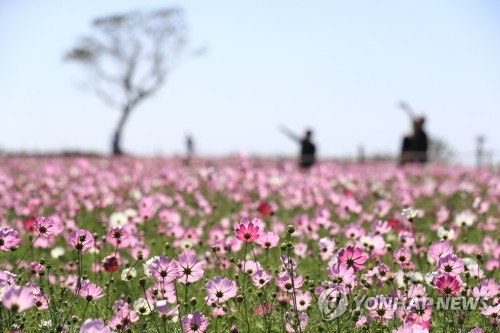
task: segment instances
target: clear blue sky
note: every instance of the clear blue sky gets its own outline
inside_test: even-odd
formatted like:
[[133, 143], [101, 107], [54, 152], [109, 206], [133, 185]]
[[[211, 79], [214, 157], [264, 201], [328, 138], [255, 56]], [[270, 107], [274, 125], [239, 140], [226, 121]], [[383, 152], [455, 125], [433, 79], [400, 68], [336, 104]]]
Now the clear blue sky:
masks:
[[107, 152], [112, 131], [120, 113], [106, 106], [96, 96], [80, 87], [86, 76], [77, 66], [64, 63], [62, 57], [81, 35], [90, 31], [90, 21], [97, 16], [137, 9], [176, 5], [184, 6], [193, 47], [207, 45], [208, 51], [204, 57], [187, 59], [174, 71], [161, 91], [133, 113], [124, 133], [124, 149], [137, 154], [171, 154], [184, 151], [184, 133], [193, 132], [198, 150], [206, 155], [243, 151], [264, 154], [296, 154], [297, 147], [277, 131], [277, 126], [283, 124], [300, 133], [307, 127], [313, 127], [321, 156], [354, 155], [358, 145], [363, 144], [367, 153], [382, 152], [397, 153], [402, 135], [411, 129], [404, 112], [397, 109], [397, 102], [403, 99], [428, 116], [428, 132], [447, 141], [460, 152], [473, 152], [477, 134], [485, 134], [489, 148], [500, 153], [500, 2], [494, 0], [294, 1], [188, 1], [120, 0], [108, 1], [72, 0], [1, 0], [0, 8], [0, 147], [9, 150], [34, 150], [81, 149]]

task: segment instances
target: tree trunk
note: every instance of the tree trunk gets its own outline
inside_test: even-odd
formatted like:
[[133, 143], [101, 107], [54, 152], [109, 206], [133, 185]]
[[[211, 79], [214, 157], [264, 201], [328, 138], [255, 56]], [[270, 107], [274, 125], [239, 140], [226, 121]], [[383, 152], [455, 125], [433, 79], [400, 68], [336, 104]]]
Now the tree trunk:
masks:
[[121, 148], [121, 138], [123, 129], [125, 124], [132, 109], [130, 105], [126, 105], [122, 111], [122, 114], [117, 127], [114, 133], [112, 141], [112, 152], [114, 156], [124, 155], [123, 154], [123, 152]]

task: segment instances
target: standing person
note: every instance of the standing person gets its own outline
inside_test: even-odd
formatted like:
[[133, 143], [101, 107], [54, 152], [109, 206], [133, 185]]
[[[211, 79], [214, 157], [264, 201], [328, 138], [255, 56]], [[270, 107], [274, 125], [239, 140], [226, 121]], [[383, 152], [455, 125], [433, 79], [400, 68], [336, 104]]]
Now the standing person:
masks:
[[292, 132], [286, 128], [282, 126], [282, 132], [290, 138], [300, 144], [300, 149], [299, 166], [304, 169], [308, 169], [314, 165], [316, 161], [316, 148], [312, 140], [312, 130], [307, 130], [302, 138]]
[[403, 140], [402, 150], [401, 157], [401, 164], [410, 163], [408, 162], [426, 163], [428, 160], [427, 154], [428, 146], [428, 138], [426, 133], [424, 129], [424, 125], [425, 119], [422, 117], [412, 117], [413, 128], [413, 132], [411, 136], [406, 136]]
[[186, 138], [186, 157], [184, 162], [186, 166], [189, 166], [194, 155], [194, 141], [191, 135], [187, 135]]

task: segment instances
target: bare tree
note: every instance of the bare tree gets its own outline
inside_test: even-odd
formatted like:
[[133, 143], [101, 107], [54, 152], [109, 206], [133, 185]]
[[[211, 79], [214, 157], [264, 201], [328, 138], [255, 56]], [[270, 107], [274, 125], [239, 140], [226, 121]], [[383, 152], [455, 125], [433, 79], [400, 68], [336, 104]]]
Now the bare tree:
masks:
[[90, 74], [91, 84], [97, 95], [106, 103], [122, 111], [112, 139], [112, 151], [114, 155], [122, 155], [121, 140], [124, 126], [131, 113], [143, 101], [157, 92], [164, 83], [173, 67], [177, 64], [186, 46], [187, 29], [184, 19], [183, 11], [178, 8], [169, 8], [148, 12], [134, 12], [97, 18], [92, 22], [93, 34], [81, 38], [73, 48], [66, 54], [65, 59], [83, 65]]

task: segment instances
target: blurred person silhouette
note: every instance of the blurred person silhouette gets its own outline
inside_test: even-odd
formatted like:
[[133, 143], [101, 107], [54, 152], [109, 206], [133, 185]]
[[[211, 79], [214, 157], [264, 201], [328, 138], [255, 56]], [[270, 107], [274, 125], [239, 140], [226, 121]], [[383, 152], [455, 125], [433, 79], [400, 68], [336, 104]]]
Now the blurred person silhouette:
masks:
[[421, 117], [412, 117], [413, 134], [404, 137], [402, 145], [401, 157], [400, 164], [411, 163], [426, 163], [428, 160], [427, 154], [428, 146], [428, 138], [426, 133], [424, 129], [425, 118]]
[[195, 152], [194, 147], [194, 141], [191, 135], [186, 135], [185, 141], [186, 145], [186, 156], [184, 160], [184, 164], [187, 166], [189, 166], [193, 157]]
[[316, 161], [316, 148], [312, 140], [312, 130], [308, 129], [305, 133], [304, 137], [300, 137], [285, 127], [281, 126], [281, 131], [287, 136], [300, 144], [300, 149], [299, 166], [304, 169], [308, 169], [314, 165]]

